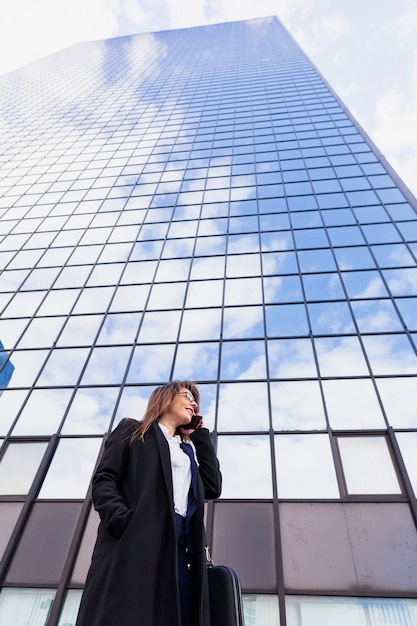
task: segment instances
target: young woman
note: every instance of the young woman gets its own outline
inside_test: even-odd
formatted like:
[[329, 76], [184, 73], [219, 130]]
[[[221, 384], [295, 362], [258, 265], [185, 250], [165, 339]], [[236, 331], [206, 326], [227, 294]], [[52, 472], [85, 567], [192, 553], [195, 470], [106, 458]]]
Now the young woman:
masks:
[[200, 400], [198, 388], [190, 381], [163, 384], [152, 392], [143, 420], [124, 419], [108, 437], [103, 455], [93, 478], [93, 503], [100, 516], [98, 535], [81, 603], [76, 626], [206, 626], [210, 624], [208, 604], [207, 571], [205, 559], [205, 536], [203, 524], [204, 500], [218, 498], [221, 491], [221, 474], [209, 433], [198, 413]]

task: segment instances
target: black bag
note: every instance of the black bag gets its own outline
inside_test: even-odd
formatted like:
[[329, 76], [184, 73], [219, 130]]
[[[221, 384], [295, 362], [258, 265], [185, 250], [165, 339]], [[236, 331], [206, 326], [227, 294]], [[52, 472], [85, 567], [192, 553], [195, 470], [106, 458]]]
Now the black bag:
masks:
[[244, 626], [244, 618], [242, 598], [240, 581], [235, 571], [229, 567], [222, 565], [215, 566], [208, 564], [208, 573], [210, 609], [211, 626]]

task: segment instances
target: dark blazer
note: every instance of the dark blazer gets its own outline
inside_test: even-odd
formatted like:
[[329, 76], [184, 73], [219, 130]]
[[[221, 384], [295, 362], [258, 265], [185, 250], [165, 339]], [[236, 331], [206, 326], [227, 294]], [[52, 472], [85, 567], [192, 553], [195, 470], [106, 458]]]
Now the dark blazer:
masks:
[[[177, 556], [172, 477], [168, 442], [157, 423], [152, 424], [143, 441], [129, 442], [129, 437], [138, 424], [136, 420], [124, 419], [108, 437], [103, 456], [93, 477], [93, 503], [101, 518], [97, 538], [76, 624], [82, 626], [180, 626], [180, 616], [177, 580]], [[203, 428], [195, 431], [191, 436], [196, 452], [199, 466], [197, 478], [197, 505], [194, 528], [196, 552], [195, 570], [199, 592], [197, 626], [209, 626], [207, 575], [205, 559], [203, 522], [204, 500], [218, 498], [221, 491], [221, 476], [218, 463], [208, 430]]]

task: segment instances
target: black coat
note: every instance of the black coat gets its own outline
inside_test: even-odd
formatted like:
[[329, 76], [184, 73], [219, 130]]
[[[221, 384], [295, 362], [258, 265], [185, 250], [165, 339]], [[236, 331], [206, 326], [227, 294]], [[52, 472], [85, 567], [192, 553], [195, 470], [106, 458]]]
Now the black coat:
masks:
[[[101, 518], [97, 538], [78, 616], [75, 626], [180, 626], [180, 617], [177, 572], [177, 553], [171, 465], [168, 442], [157, 423], [152, 424], [143, 441], [129, 442], [129, 436], [137, 426], [137, 420], [124, 419], [109, 436], [103, 456], [93, 478], [93, 503]], [[194, 526], [196, 551], [195, 570], [199, 592], [197, 626], [209, 626], [207, 575], [204, 548], [204, 532], [203, 528], [204, 500], [218, 498], [221, 490], [221, 475], [208, 429], [200, 428], [191, 435], [196, 451], [199, 468], [197, 479], [197, 507]]]

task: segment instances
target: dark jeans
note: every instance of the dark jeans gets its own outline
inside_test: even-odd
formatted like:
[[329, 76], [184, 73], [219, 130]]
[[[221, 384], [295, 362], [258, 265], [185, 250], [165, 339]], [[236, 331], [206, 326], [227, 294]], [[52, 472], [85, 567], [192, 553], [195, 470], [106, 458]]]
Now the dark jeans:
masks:
[[194, 567], [193, 558], [186, 538], [187, 532], [186, 518], [175, 513], [177, 536], [178, 566], [178, 577], [181, 615], [181, 626], [193, 626], [194, 581]]

